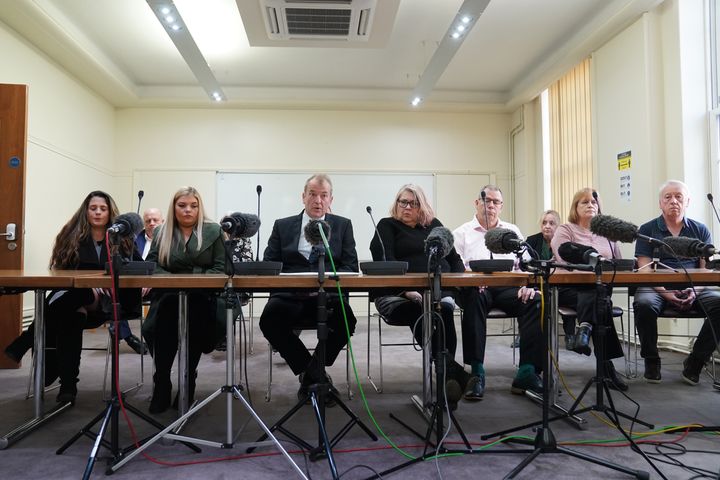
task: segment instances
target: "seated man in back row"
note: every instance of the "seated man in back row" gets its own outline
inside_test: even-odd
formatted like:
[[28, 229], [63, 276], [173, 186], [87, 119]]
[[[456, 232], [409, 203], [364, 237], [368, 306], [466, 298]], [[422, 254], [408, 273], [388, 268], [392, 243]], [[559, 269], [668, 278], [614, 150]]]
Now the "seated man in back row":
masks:
[[[463, 349], [464, 363], [471, 365], [471, 378], [467, 385], [464, 399], [472, 401], [483, 400], [485, 385], [484, 359], [486, 342], [487, 314], [494, 307], [500, 308], [509, 315], [518, 318], [520, 337], [520, 355], [519, 368], [511, 387], [512, 393], [523, 394], [527, 390], [537, 393], [542, 393], [542, 382], [538, 374], [542, 369], [542, 345], [539, 318], [539, 294], [532, 287], [468, 287], [462, 289], [462, 304], [464, 311], [462, 326]], [[453, 232], [455, 239], [454, 246], [468, 268], [469, 261], [494, 258], [504, 258], [515, 259], [515, 254], [491, 254], [485, 244], [485, 235], [488, 230], [495, 228], [506, 228], [514, 231], [522, 238], [518, 227], [499, 218], [503, 204], [502, 192], [497, 186], [487, 185], [481, 189], [481, 195], [475, 201], [476, 213], [472, 220], [459, 227]]]
[[[655, 287], [641, 287], [636, 290], [633, 306], [635, 322], [641, 345], [641, 355], [644, 359], [645, 369], [644, 377], [648, 383], [661, 383], [661, 362], [657, 345], [658, 335], [657, 318], [664, 308], [669, 307], [681, 311], [693, 309], [705, 313], [709, 317], [704, 322], [690, 353], [683, 363], [682, 379], [690, 385], [697, 385], [702, 368], [717, 347], [717, 336], [720, 332], [720, 293], [715, 289], [698, 287], [672, 290], [661, 286]], [[638, 233], [658, 239], [673, 236], [695, 238], [705, 243], [711, 243], [710, 233], [705, 225], [685, 216], [685, 212], [690, 200], [687, 186], [682, 182], [670, 179], [661, 186], [659, 194], [659, 204], [662, 214], [658, 217], [642, 225]], [[704, 268], [705, 260], [701, 258], [675, 258], [664, 248], [657, 248], [645, 240], [639, 238], [636, 243], [635, 254], [639, 268], [646, 266], [656, 258], [670, 268]]]
[[[282, 272], [318, 272], [318, 257], [313, 255], [312, 248], [304, 236], [305, 226], [312, 220], [323, 220], [330, 225], [329, 245], [337, 272], [358, 272], [358, 262], [352, 225], [349, 219], [329, 213], [333, 198], [332, 184], [328, 175], [316, 174], [307, 179], [302, 196], [304, 210], [300, 214], [276, 220], [264, 254], [264, 261], [282, 261]], [[300, 385], [298, 399], [306, 398], [309, 386], [315, 383], [323, 383], [329, 380], [315, 354], [311, 355], [302, 341], [293, 331], [301, 325], [316, 325], [318, 297], [315, 292], [294, 292], [273, 292], [261, 315], [259, 325], [265, 337], [287, 362], [294, 374], [299, 376]], [[339, 295], [332, 293], [327, 293], [327, 322], [329, 330], [325, 354], [325, 365], [330, 367], [347, 343], [347, 336]], [[348, 303], [348, 298], [344, 297], [347, 324], [350, 335], [355, 331], [356, 319]], [[326, 253], [325, 258], [325, 271], [331, 272], [331, 261]]]

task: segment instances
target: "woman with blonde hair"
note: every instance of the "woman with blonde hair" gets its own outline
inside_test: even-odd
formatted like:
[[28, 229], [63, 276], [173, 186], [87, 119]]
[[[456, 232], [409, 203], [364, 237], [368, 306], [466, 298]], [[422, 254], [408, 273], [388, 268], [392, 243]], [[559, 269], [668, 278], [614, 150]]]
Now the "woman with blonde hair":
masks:
[[[390, 209], [390, 216], [380, 220], [377, 225], [377, 231], [370, 244], [370, 249], [374, 260], [403, 261], [408, 262], [408, 272], [424, 273], [428, 272], [429, 260], [425, 247], [425, 242], [432, 230], [437, 227], [442, 227], [421, 187], [413, 184], [407, 184], [400, 188]], [[464, 391], [469, 378], [463, 367], [454, 360], [457, 341], [453, 315], [456, 291], [443, 290], [440, 305], [441, 313], [437, 323], [440, 327], [432, 335], [440, 335], [439, 342], [448, 352], [446, 392], [449, 404], [454, 408]], [[423, 312], [421, 292], [393, 289], [388, 289], [380, 292], [372, 292], [377, 310], [388, 324], [409, 326], [417, 342], [422, 345], [422, 320]], [[464, 263], [453, 247], [446, 256], [438, 261], [443, 272], [464, 272]], [[384, 255], [380, 240], [384, 245]]]
[[[193, 273], [223, 273], [225, 264], [224, 238], [220, 225], [207, 219], [199, 192], [194, 187], [183, 187], [175, 193], [169, 207], [165, 223], [156, 229], [147, 260], [157, 262], [156, 273], [188, 274]], [[178, 347], [177, 319], [178, 315], [178, 292], [159, 291], [153, 293], [148, 317], [143, 326], [143, 334], [153, 351], [155, 368], [153, 393], [149, 409], [150, 413], [161, 413], [169, 407], [172, 387], [170, 373]], [[189, 356], [189, 397], [191, 402], [194, 395], [196, 371], [202, 353], [208, 353], [214, 349], [219, 333], [217, 327], [217, 300], [214, 293], [194, 289], [188, 294]]]

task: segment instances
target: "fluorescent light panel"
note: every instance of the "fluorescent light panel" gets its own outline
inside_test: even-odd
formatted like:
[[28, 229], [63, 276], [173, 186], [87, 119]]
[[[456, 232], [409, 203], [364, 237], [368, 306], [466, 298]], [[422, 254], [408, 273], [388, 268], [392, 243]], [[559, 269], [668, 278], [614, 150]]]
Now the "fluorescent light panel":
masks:
[[484, 11], [491, 0], [465, 0], [454, 18], [447, 31], [427, 65], [411, 95], [411, 105], [415, 107], [421, 103], [429, 96], [435, 85], [444, 72], [477, 20]]
[[172, 0], [146, 0], [151, 9], [202, 87], [211, 99], [218, 102], [227, 99], [219, 83], [215, 77], [199, 49]]

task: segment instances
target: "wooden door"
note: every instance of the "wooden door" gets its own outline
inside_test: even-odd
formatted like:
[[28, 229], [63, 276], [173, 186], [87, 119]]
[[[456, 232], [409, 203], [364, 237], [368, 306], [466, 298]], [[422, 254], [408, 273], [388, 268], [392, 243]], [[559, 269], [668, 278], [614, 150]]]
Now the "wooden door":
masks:
[[[28, 90], [27, 85], [0, 84], [0, 234], [6, 233], [8, 224], [15, 224], [15, 239], [10, 239], [6, 236], [0, 236], [0, 269], [23, 269], [24, 231], [24, 200], [27, 145], [27, 112]], [[22, 295], [6, 295], [0, 297], [0, 350], [4, 350], [9, 343], [21, 333], [22, 325]], [[0, 353], [0, 368], [18, 368], [16, 364]]]

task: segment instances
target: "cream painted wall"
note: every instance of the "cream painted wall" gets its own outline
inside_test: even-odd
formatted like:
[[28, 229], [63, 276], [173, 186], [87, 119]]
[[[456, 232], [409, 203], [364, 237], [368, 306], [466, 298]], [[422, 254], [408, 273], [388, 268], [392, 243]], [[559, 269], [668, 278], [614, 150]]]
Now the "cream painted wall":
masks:
[[[210, 216], [214, 216], [215, 183], [214, 176], [216, 170], [268, 171], [324, 171], [399, 172], [486, 173], [508, 179], [508, 136], [511, 116], [503, 114], [464, 114], [408, 112], [269, 110], [161, 109], [126, 109], [117, 112], [116, 158], [122, 175], [132, 175], [133, 181], [129, 194], [134, 196], [139, 189], [144, 190], [143, 208], [156, 205], [166, 208], [172, 193], [181, 185], [194, 184], [203, 195]], [[168, 179], [160, 183], [147, 181], [157, 177], [157, 171], [166, 171]], [[467, 218], [473, 214], [471, 198], [466, 205], [457, 207], [467, 209]], [[298, 196], [303, 187], [298, 184]]]
[[[0, 82], [29, 85], [28, 139], [25, 202], [24, 264], [26, 269], [47, 269], [55, 235], [92, 189], [102, 189], [114, 196], [121, 208], [129, 206], [129, 200], [117, 194], [114, 161], [115, 112], [113, 107], [66, 73], [43, 54], [27, 43], [0, 21], [0, 50], [2, 54], [0, 65]], [[32, 310], [33, 294], [25, 294], [24, 307], [27, 312]]]

